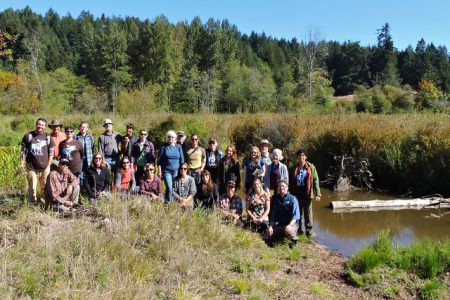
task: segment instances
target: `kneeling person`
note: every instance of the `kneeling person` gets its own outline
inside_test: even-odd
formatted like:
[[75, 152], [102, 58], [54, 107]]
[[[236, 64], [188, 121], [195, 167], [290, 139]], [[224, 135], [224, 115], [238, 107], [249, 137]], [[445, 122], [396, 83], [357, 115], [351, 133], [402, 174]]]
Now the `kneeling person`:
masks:
[[219, 203], [220, 209], [224, 215], [226, 219], [230, 220], [237, 226], [242, 227], [244, 224], [241, 218], [243, 211], [243, 207], [241, 198], [236, 194], [236, 185], [234, 181], [231, 180], [227, 182], [226, 193], [220, 198]]
[[76, 176], [71, 173], [69, 169], [70, 162], [67, 158], [62, 158], [59, 162], [57, 170], [51, 171], [47, 179], [45, 189], [46, 209], [50, 203], [55, 211], [67, 211], [76, 204], [78, 204], [78, 201], [80, 189], [79, 184], [79, 180]]
[[288, 186], [286, 181], [280, 180], [278, 183], [278, 192], [273, 201], [273, 205], [271, 209], [271, 213], [269, 229], [269, 238], [273, 240], [283, 235], [287, 235], [290, 239], [292, 244], [296, 244], [297, 240], [297, 233], [299, 226], [300, 215], [298, 202], [296, 198], [288, 192]]

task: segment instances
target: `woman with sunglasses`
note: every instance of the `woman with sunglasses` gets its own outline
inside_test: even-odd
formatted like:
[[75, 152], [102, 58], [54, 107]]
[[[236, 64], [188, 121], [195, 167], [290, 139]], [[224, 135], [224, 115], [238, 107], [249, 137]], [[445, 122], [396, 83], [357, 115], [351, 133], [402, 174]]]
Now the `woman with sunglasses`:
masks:
[[83, 148], [80, 142], [74, 138], [74, 128], [68, 125], [65, 129], [65, 133], [67, 138], [59, 144], [59, 155], [60, 155], [59, 159], [64, 158], [68, 159], [70, 162], [69, 169], [74, 175], [78, 177], [82, 171], [82, 163], [81, 158], [83, 154]]
[[204, 170], [201, 175], [201, 182], [197, 190], [195, 205], [195, 207], [200, 207], [200, 206], [204, 209], [208, 209], [213, 210], [218, 201], [219, 196], [218, 189], [217, 185], [213, 182], [212, 177], [209, 171]]
[[165, 144], [161, 146], [158, 152], [158, 173], [159, 177], [163, 179], [166, 188], [165, 195], [165, 203], [169, 203], [173, 201], [173, 183], [179, 169], [180, 165], [184, 163], [184, 157], [183, 153], [182, 148], [179, 144], [176, 144], [176, 134], [172, 129], [166, 133], [167, 141]]
[[188, 175], [189, 168], [187, 163], [182, 163], [179, 168], [177, 177], [175, 179], [172, 194], [175, 200], [178, 201], [179, 205], [184, 208], [193, 208], [193, 200], [197, 191], [195, 182], [193, 178]]
[[149, 163], [147, 163], [144, 167], [144, 176], [141, 178], [140, 183], [140, 193], [144, 195], [147, 195], [152, 201], [155, 200], [162, 200], [162, 192], [161, 181], [159, 177], [155, 176], [155, 168], [153, 164]]
[[106, 162], [103, 157], [101, 153], [97, 153], [93, 158], [91, 164], [86, 173], [84, 184], [87, 196], [91, 205], [95, 203], [99, 198], [109, 198], [111, 194], [110, 193], [109, 170]]
[[265, 165], [261, 159], [261, 155], [260, 151], [258, 147], [253, 146], [250, 149], [249, 155], [244, 162], [244, 193], [247, 194], [250, 190], [252, 186], [255, 179], [260, 179], [261, 181], [264, 176], [265, 172]]
[[139, 191], [139, 187], [136, 186], [135, 173], [131, 166], [130, 159], [126, 156], [124, 156], [121, 161], [119, 166], [115, 174], [115, 189], [119, 192], [126, 192], [130, 191], [131, 193], [135, 193]]
[[144, 166], [149, 163], [154, 164], [155, 160], [154, 147], [153, 143], [147, 140], [148, 134], [146, 130], [142, 129], [140, 131], [139, 140], [132, 145], [131, 154], [131, 161], [135, 171], [136, 182], [140, 182], [141, 177], [144, 173]]
[[219, 168], [219, 190], [221, 195], [226, 192], [227, 184], [229, 181], [233, 181], [235, 186], [235, 190], [239, 190], [241, 182], [240, 165], [238, 160], [235, 146], [231, 145], [226, 148], [225, 152], [225, 156], [221, 160]]

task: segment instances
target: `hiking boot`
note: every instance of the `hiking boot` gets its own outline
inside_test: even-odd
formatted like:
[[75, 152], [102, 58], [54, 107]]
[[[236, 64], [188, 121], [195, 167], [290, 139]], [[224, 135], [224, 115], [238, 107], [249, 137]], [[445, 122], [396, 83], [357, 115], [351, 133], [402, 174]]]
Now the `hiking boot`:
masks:
[[316, 234], [313, 232], [307, 232], [306, 234], [307, 238], [308, 238], [312, 239], [316, 237]]
[[290, 249], [294, 248], [297, 244], [297, 240], [290, 240], [288, 245]]

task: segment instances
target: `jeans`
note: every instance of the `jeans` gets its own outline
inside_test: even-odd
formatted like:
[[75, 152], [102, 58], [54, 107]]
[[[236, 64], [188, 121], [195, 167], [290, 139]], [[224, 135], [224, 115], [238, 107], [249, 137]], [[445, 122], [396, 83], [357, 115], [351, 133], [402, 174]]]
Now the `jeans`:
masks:
[[299, 227], [300, 231], [303, 232], [302, 229], [302, 220], [304, 220], [304, 224], [306, 233], [307, 235], [311, 235], [312, 234], [313, 222], [312, 203], [312, 199], [310, 198], [308, 199], [299, 199], [300, 222]]
[[162, 174], [164, 183], [166, 188], [165, 193], [165, 203], [167, 204], [172, 202], [173, 200], [173, 193], [172, 195], [173, 183], [175, 178], [177, 174], [177, 170], [162, 170]]

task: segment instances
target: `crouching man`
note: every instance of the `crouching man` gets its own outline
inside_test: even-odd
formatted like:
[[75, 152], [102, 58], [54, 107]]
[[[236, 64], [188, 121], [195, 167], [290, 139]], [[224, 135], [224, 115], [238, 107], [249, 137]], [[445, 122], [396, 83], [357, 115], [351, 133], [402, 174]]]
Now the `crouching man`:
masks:
[[79, 195], [80, 191], [79, 180], [76, 176], [71, 173], [69, 169], [70, 161], [64, 158], [59, 161], [57, 170], [51, 171], [47, 179], [45, 190], [46, 210], [51, 204], [54, 211], [69, 211], [73, 206], [78, 204]]
[[287, 236], [290, 240], [290, 246], [294, 246], [297, 242], [297, 233], [299, 226], [300, 215], [298, 202], [296, 198], [288, 192], [288, 187], [287, 182], [283, 180], [278, 180], [278, 192], [275, 197], [272, 204], [270, 220], [268, 231], [269, 240], [272, 241], [283, 236]]

